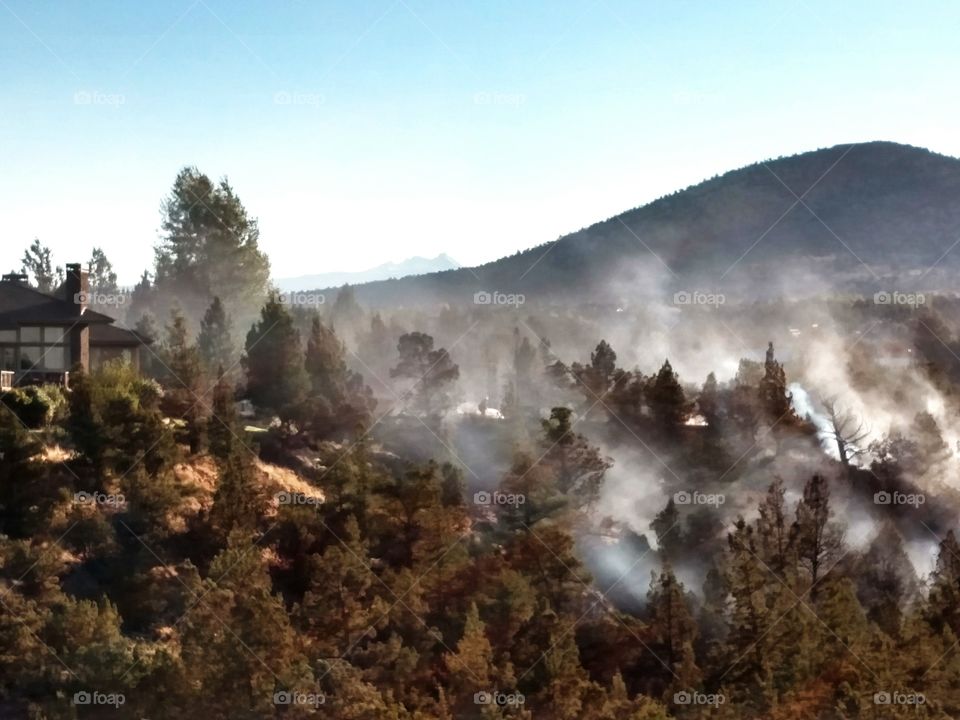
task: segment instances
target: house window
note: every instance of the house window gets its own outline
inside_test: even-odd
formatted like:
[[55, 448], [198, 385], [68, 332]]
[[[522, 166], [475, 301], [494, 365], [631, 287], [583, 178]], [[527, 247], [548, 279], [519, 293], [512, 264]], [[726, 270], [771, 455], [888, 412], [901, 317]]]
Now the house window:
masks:
[[0, 331], [0, 343], [17, 343], [17, 329], [5, 329]]
[[65, 347], [61, 345], [53, 345], [44, 348], [44, 352], [42, 360], [43, 369], [50, 371], [66, 371], [66, 366]]
[[62, 344], [66, 343], [68, 339], [66, 335], [67, 329], [63, 327], [43, 327], [43, 341], [45, 345], [54, 344]]
[[20, 371], [54, 371], [61, 372], [66, 370], [65, 346], [20, 346]]
[[41, 343], [41, 328], [33, 326], [22, 326], [20, 329], [20, 343]]
[[25, 371], [38, 370], [42, 369], [41, 364], [42, 346], [20, 346], [20, 370]]
[[0, 347], [0, 370], [5, 371], [16, 371], [16, 355], [14, 347], [7, 346], [5, 347]]

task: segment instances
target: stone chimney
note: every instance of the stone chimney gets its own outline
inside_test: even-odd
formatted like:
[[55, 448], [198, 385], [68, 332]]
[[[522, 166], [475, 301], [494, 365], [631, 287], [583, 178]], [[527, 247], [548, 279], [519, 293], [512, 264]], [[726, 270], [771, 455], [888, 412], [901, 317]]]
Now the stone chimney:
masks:
[[65, 293], [67, 302], [75, 304], [76, 308], [76, 315], [81, 315], [86, 310], [88, 303], [89, 284], [88, 273], [82, 268], [82, 264], [78, 263], [71, 263], [66, 265]]

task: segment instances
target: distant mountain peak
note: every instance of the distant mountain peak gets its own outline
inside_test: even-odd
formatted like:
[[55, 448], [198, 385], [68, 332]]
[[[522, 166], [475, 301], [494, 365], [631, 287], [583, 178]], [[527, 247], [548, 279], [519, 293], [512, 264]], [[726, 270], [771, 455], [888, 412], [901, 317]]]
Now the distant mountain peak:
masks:
[[416, 256], [397, 262], [387, 262], [367, 270], [351, 272], [333, 272], [314, 274], [288, 278], [280, 278], [273, 281], [281, 291], [298, 291], [333, 288], [348, 284], [353, 285], [365, 283], [447, 271], [459, 269], [461, 265], [446, 253], [441, 253], [433, 258]]

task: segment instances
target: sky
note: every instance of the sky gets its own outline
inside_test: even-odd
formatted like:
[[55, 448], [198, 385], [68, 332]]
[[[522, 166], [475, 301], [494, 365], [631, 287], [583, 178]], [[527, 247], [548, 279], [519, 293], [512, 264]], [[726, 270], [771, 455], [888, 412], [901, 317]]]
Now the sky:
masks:
[[35, 236], [52, 248], [56, 262], [85, 261], [94, 245], [103, 248], [126, 284], [151, 265], [160, 224], [160, 205], [181, 166], [193, 165], [214, 178], [226, 176], [259, 224], [275, 277], [365, 269], [382, 263], [444, 252], [472, 266], [546, 242], [704, 179], [755, 161], [853, 141], [893, 140], [960, 157], [957, 36], [960, 32], [960, 7], [950, 2], [770, 0], [726, 3], [619, 0], [314, 0], [226, 0], [104, 1], [0, 0], [0, 235], [5, 256], [18, 257]]

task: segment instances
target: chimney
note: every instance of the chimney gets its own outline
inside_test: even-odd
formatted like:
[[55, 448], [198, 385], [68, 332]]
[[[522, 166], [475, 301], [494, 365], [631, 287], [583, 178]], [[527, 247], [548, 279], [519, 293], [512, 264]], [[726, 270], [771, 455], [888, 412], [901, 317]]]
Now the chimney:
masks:
[[83, 270], [81, 263], [71, 263], [66, 265], [65, 293], [67, 302], [76, 304], [76, 314], [81, 315], [86, 310], [88, 302], [89, 284], [88, 275], [87, 271]]

